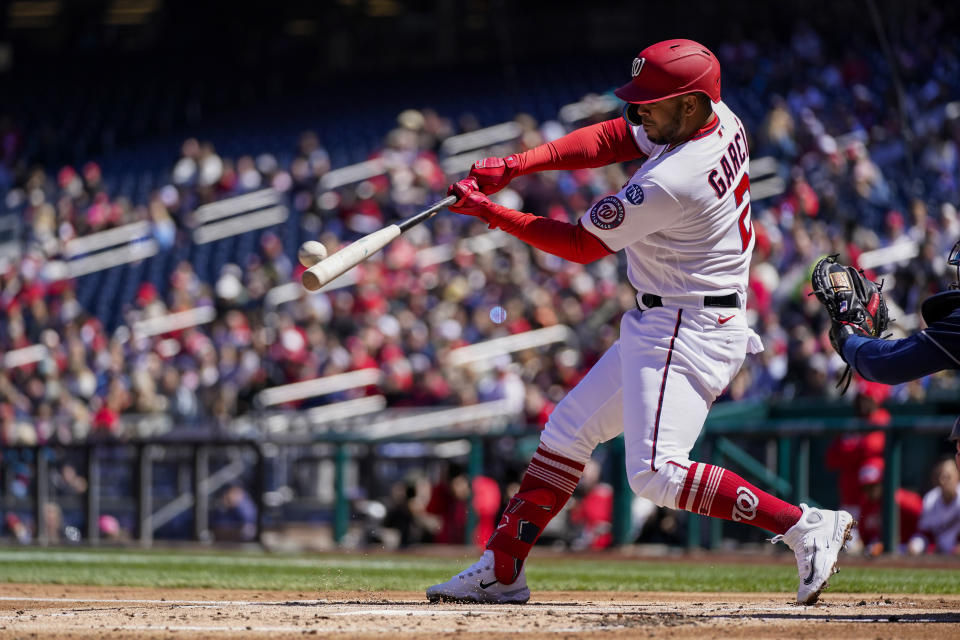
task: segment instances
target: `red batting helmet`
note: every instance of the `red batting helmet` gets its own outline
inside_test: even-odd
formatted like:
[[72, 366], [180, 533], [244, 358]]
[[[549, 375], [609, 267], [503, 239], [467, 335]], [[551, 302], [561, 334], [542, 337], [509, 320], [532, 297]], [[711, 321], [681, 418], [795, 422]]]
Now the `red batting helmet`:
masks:
[[653, 44], [639, 53], [632, 65], [632, 80], [614, 91], [616, 96], [629, 103], [640, 104], [653, 102], [692, 92], [703, 92], [715, 103], [721, 100], [720, 67], [718, 60], [706, 47], [692, 40], [674, 39]]

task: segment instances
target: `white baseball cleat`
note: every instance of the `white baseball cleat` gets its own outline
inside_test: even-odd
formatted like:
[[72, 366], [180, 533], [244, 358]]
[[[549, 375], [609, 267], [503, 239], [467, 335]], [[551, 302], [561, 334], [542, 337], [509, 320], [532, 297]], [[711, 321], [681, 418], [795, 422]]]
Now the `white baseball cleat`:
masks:
[[845, 511], [835, 511], [811, 508], [805, 504], [801, 504], [802, 515], [798, 522], [785, 533], [770, 539], [774, 543], [784, 541], [795, 553], [800, 581], [796, 600], [800, 604], [809, 605], [816, 602], [822, 590], [827, 587], [829, 578], [837, 571], [836, 567], [839, 552], [851, 537], [851, 530], [855, 524], [852, 515]]
[[501, 584], [494, 575], [494, 555], [492, 550], [486, 550], [476, 563], [447, 581], [430, 587], [425, 592], [431, 602], [441, 601], [512, 604], [523, 604], [529, 600], [530, 592], [526, 584], [525, 569], [521, 568], [519, 575], [515, 581], [508, 585]]

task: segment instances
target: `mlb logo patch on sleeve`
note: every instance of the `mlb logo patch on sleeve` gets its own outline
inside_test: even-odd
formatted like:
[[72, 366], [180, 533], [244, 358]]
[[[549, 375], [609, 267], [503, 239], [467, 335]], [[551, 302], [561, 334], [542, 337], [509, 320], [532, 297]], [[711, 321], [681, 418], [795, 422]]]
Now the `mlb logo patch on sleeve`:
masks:
[[644, 193], [642, 187], [637, 184], [631, 184], [625, 189], [624, 195], [627, 201], [634, 205], [640, 205], [644, 200]]
[[617, 227], [621, 225], [624, 219], [624, 206], [620, 199], [615, 196], [607, 196], [596, 203], [590, 213], [590, 219], [593, 224], [599, 228], [605, 230], [609, 230]]

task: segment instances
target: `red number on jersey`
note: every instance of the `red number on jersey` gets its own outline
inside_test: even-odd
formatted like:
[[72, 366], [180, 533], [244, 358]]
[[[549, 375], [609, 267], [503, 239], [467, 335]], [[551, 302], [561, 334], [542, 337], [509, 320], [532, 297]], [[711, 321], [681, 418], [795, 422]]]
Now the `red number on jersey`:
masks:
[[747, 203], [739, 217], [738, 223], [742, 244], [742, 252], [746, 251], [753, 236], [753, 231], [752, 222], [749, 218], [750, 207], [749, 198], [749, 176], [745, 173], [743, 177], [737, 186], [734, 191], [736, 205], [739, 209], [745, 198]]

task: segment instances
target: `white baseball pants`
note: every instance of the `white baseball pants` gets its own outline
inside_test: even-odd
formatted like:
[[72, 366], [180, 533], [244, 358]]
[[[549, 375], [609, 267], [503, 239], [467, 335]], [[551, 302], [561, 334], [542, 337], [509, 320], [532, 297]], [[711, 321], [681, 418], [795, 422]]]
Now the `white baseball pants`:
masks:
[[674, 508], [690, 463], [689, 454], [700, 434], [709, 409], [740, 369], [748, 350], [753, 354], [763, 349], [758, 336], [747, 326], [743, 310], [727, 308], [664, 307], [625, 312], [621, 322], [621, 337], [554, 409], [540, 438], [544, 445], [570, 459], [586, 463], [597, 445], [624, 433], [627, 475], [632, 490], [662, 506]]

